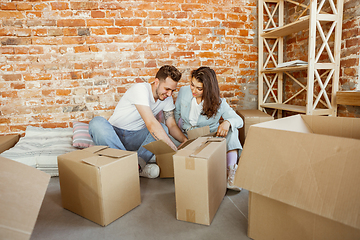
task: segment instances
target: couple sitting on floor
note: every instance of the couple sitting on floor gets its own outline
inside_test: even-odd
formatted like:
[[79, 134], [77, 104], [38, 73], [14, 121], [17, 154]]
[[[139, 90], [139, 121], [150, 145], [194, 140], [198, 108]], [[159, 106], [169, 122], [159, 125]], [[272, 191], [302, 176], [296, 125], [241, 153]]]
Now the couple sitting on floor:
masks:
[[[214, 70], [208, 67], [201, 67], [191, 73], [190, 86], [181, 87], [175, 105], [172, 96], [182, 75], [178, 69], [173, 66], [165, 65], [158, 70], [153, 83], [137, 83], [127, 90], [117, 105], [113, 114], [108, 120], [99, 116], [93, 118], [89, 124], [89, 132], [96, 145], [105, 145], [112, 148], [133, 151], [137, 151], [139, 159], [139, 174], [144, 177], [155, 178], [159, 176], [159, 167], [155, 164], [147, 164], [154, 154], [142, 147], [149, 143], [161, 139], [176, 151], [187, 139], [186, 131], [192, 129], [206, 126], [210, 126], [210, 132], [216, 132], [216, 136], [226, 138], [227, 144], [228, 188], [238, 191], [242, 190], [232, 184], [242, 148], [238, 138], [238, 128], [243, 127], [243, 121], [227, 103], [225, 99], [221, 99], [217, 78]], [[162, 110], [165, 124], [159, 122], [156, 117]], [[224, 119], [220, 125], [220, 118]]]

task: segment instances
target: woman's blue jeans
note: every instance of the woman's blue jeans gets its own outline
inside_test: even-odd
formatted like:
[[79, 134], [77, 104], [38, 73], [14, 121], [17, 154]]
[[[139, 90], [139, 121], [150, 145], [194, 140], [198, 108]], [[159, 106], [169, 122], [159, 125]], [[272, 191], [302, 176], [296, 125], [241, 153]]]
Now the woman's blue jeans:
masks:
[[[93, 140], [96, 145], [101, 145], [108, 146], [111, 148], [124, 150], [131, 151], [137, 151], [139, 157], [140, 157], [146, 162], [148, 162], [154, 154], [142, 147], [143, 146], [151, 142], [156, 141], [150, 133], [147, 128], [135, 131], [126, 130], [118, 128], [112, 125], [104, 118], [100, 116], [96, 116], [90, 121], [89, 126], [89, 132]], [[168, 134], [168, 128], [162, 122], [161, 124], [162, 126]]]

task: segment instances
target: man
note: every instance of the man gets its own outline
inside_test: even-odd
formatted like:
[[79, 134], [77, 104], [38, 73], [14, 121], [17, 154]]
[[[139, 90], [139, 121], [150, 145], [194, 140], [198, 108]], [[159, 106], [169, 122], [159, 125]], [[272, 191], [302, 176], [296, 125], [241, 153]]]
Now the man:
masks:
[[[179, 128], [175, 121], [174, 114], [175, 105], [172, 96], [172, 92], [176, 89], [178, 81], [181, 79], [181, 72], [173, 66], [165, 65], [158, 70], [154, 82], [150, 83], [137, 83], [127, 90], [117, 105], [113, 114], [108, 121], [104, 118], [99, 116], [93, 118], [89, 124], [89, 132], [93, 139], [95, 145], [105, 145], [112, 148], [133, 151], [137, 151], [139, 159], [139, 168], [140, 176], [151, 178], [155, 178], [159, 176], [159, 167], [155, 164], [146, 164], [154, 154], [142, 147], [149, 143], [160, 139], [164, 141], [176, 151], [177, 148], [168, 135], [168, 133], [181, 143], [188, 140]], [[159, 122], [155, 117], [161, 110], [163, 112], [165, 124]]]

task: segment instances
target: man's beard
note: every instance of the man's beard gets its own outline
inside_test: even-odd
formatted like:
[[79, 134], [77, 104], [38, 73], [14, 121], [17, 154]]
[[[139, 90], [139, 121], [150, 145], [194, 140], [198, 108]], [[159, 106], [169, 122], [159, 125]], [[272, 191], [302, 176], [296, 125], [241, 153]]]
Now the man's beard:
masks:
[[[160, 101], [163, 101], [167, 98], [162, 95], [160, 95], [158, 89], [159, 91], [159, 86], [161, 85], [159, 85], [156, 90], [157, 91], [155, 91], [157, 96]], [[162, 100], [161, 97], [164, 97]]]

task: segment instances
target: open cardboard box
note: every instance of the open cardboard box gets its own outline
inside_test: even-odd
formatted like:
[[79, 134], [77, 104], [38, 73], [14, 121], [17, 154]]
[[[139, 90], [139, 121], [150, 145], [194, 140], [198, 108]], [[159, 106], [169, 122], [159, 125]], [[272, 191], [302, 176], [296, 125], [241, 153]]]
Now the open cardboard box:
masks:
[[[158, 165], [160, 169], [160, 178], [173, 178], [174, 176], [173, 158], [171, 157], [177, 152], [174, 150], [162, 140], [158, 140], [150, 143], [144, 146], [143, 147], [156, 155], [156, 162]], [[205, 126], [205, 127], [198, 128], [187, 131], [188, 137], [189, 140], [182, 144], [179, 148], [179, 150], [183, 148], [189, 144], [195, 139], [198, 137], [205, 135], [209, 135], [210, 131], [209, 126]]]
[[210, 225], [226, 193], [226, 138], [203, 137], [199, 137], [182, 149], [177, 152], [173, 157], [174, 165], [174, 175], [176, 206], [176, 215], [178, 220], [186, 221], [206, 225]]
[[248, 236], [256, 240], [267, 239], [293, 239], [297, 240], [318, 239], [330, 240], [334, 239], [360, 239], [360, 119], [321, 116], [297, 115], [250, 126], [235, 178], [235, 185], [249, 190], [249, 215]]
[[6, 135], [4, 136], [0, 136], [0, 153], [4, 152], [4, 151], [9, 149], [15, 145], [19, 140], [20, 135]]
[[30, 239], [33, 230], [45, 195], [50, 178], [50, 175], [34, 168], [18, 162], [2, 157], [0, 157], [0, 235], [0, 239], [23, 240]]
[[244, 146], [245, 139], [249, 129], [251, 125], [256, 124], [263, 122], [274, 120], [274, 117], [271, 116], [267, 114], [266, 113], [256, 109], [237, 109], [236, 112], [243, 120], [244, 124], [242, 128], [239, 129], [239, 139], [242, 146]]
[[109, 148], [106, 146], [95, 146], [79, 150], [58, 156], [59, 177], [62, 201], [63, 207], [90, 220], [103, 226], [107, 225], [119, 218], [137, 206], [141, 203], [137, 153], [123, 150]]

